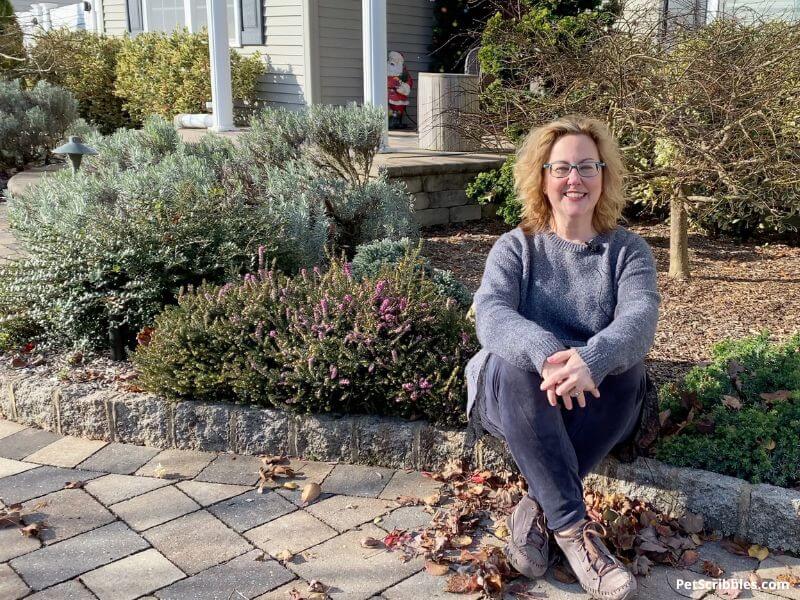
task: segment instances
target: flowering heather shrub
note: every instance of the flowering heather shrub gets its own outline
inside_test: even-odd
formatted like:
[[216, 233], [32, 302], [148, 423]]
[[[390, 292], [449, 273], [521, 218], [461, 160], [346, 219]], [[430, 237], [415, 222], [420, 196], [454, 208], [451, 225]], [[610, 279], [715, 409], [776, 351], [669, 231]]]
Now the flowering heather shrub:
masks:
[[367, 413], [408, 417], [421, 415], [434, 422], [455, 424], [463, 421], [464, 367], [467, 357], [477, 349], [477, 342], [462, 309], [451, 299], [443, 301], [434, 284], [420, 271], [421, 258], [415, 252], [393, 267], [386, 267], [374, 278], [354, 280], [349, 263], [334, 258], [327, 272], [305, 270], [293, 277], [262, 268], [241, 283], [221, 287], [205, 286], [180, 296], [179, 303], [158, 317], [149, 344], [138, 348], [133, 358], [143, 386], [170, 399], [229, 400], [284, 407], [303, 412]]

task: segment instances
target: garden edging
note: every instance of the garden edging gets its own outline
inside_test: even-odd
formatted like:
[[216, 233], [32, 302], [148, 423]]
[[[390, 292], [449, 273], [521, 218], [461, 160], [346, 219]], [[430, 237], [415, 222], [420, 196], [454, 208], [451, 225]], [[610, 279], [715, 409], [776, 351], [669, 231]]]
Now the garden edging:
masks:
[[[514, 469], [513, 462], [501, 442], [487, 435], [477, 440], [471, 430], [438, 428], [424, 421], [361, 415], [357, 416], [301, 415], [279, 410], [224, 403], [167, 402], [151, 394], [111, 390], [96, 383], [64, 384], [53, 377], [7, 370], [1, 373], [0, 416], [24, 424], [73, 436], [158, 447], [249, 454], [286, 454], [324, 461], [336, 461], [421, 470], [439, 470], [453, 458], [462, 457], [477, 468]], [[776, 549], [800, 553], [800, 491], [747, 481], [697, 469], [674, 467], [653, 459], [639, 459], [627, 464], [610, 457], [585, 479], [586, 484], [607, 493], [620, 493], [652, 502], [660, 510], [678, 515], [688, 511], [703, 515], [707, 526]]]

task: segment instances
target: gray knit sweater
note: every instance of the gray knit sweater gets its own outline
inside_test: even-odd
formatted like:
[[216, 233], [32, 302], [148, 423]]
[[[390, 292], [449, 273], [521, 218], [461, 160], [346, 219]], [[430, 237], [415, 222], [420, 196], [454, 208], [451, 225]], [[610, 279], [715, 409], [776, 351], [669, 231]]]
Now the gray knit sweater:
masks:
[[607, 375], [624, 372], [645, 357], [654, 340], [660, 302], [654, 258], [648, 244], [638, 235], [618, 225], [613, 231], [600, 234], [586, 244], [567, 241], [550, 231], [527, 236], [519, 227], [501, 236], [489, 253], [480, 287], [474, 297], [477, 337], [483, 349], [469, 361], [466, 372], [468, 387], [467, 415], [482, 387], [483, 370], [489, 353], [493, 353], [522, 369], [540, 374], [546, 358], [560, 350], [575, 346], [588, 367], [594, 382], [598, 387]]

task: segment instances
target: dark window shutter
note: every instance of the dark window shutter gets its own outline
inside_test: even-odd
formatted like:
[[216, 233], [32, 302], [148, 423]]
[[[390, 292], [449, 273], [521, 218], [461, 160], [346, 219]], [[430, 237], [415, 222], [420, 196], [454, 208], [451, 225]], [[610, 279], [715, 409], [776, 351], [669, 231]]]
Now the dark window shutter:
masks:
[[263, 45], [263, 27], [264, 29], [263, 17], [262, 0], [238, 0], [241, 2], [242, 30], [241, 40], [243, 45]]
[[130, 33], [135, 35], [144, 31], [143, 23], [142, 0], [126, 0], [129, 29]]

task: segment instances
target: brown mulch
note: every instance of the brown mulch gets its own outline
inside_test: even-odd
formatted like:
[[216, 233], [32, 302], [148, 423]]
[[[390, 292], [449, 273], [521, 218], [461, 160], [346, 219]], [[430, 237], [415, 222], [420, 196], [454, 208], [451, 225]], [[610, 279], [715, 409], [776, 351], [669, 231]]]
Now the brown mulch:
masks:
[[[774, 341], [783, 341], [800, 328], [800, 248], [781, 244], [738, 243], [728, 239], [712, 239], [700, 232], [689, 235], [691, 279], [685, 282], [668, 278], [669, 230], [668, 225], [632, 223], [627, 227], [648, 241], [656, 257], [662, 302], [660, 318], [654, 345], [648, 356], [648, 368], [658, 384], [680, 376], [693, 366], [709, 359], [711, 344], [728, 337], [741, 337], [769, 328]], [[499, 221], [481, 221], [426, 229], [423, 234], [425, 241], [423, 252], [436, 267], [449, 269], [474, 292], [479, 286], [487, 254], [497, 238], [511, 228]]]

